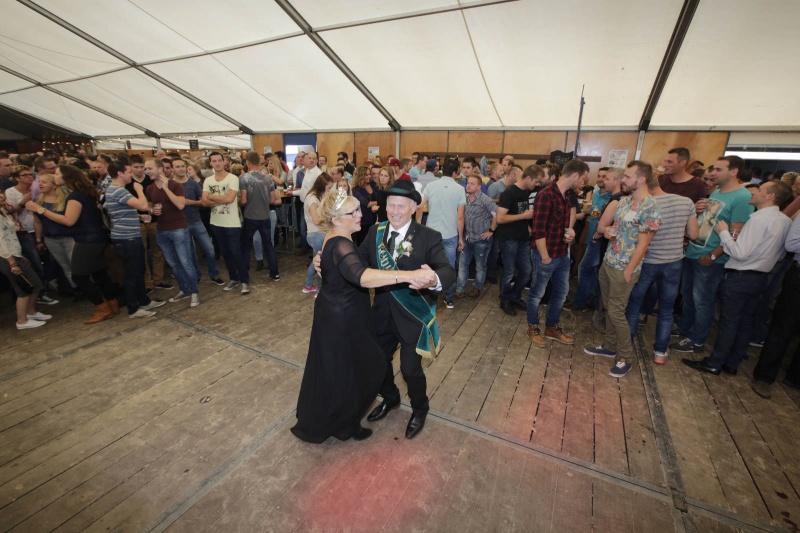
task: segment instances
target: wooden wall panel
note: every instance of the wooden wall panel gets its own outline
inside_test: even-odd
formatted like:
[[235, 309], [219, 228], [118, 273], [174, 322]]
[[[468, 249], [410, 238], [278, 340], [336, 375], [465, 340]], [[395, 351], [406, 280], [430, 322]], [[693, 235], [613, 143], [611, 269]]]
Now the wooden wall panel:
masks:
[[253, 136], [253, 149], [260, 154], [263, 154], [263, 148], [266, 146], [270, 146], [273, 151], [284, 151], [283, 134], [258, 134]]
[[448, 151], [448, 131], [405, 131], [400, 133], [400, 152], [403, 157], [410, 157], [412, 152], [416, 151], [426, 155], [430, 155], [440, 153], [444, 153]]
[[447, 152], [455, 154], [460, 153], [500, 153], [503, 149], [503, 143], [504, 133], [500, 131], [481, 132], [463, 131], [451, 131], [449, 135], [448, 148]]
[[355, 145], [355, 138], [354, 133], [317, 133], [317, 147], [318, 155], [326, 155], [330, 164], [335, 164], [336, 160], [336, 154], [341, 151], [346, 151], [352, 160], [352, 155]]
[[[629, 162], [635, 159], [635, 154], [638, 137], [638, 131], [622, 132], [608, 132], [593, 131], [581, 133], [580, 140], [579, 155], [597, 157], [602, 157], [602, 162], [588, 162], [590, 169], [590, 183], [594, 184], [594, 179], [599, 168], [608, 165], [609, 150], [628, 150], [628, 156], [627, 161]], [[567, 141], [568, 151], [574, 149], [576, 132], [570, 132]]]
[[351, 161], [356, 160], [356, 164], [364, 164], [367, 160], [368, 146], [379, 146], [379, 154], [385, 165], [387, 161], [387, 155], [392, 154], [396, 155], [396, 132], [355, 132], [355, 147], [356, 157], [351, 159]]
[[510, 131], [505, 133], [504, 146], [502, 152], [505, 154], [548, 154], [553, 151], [559, 150], [563, 150], [566, 136], [566, 132], [562, 131], [538, 132], [528, 132]]
[[707, 167], [724, 154], [729, 134], [728, 132], [681, 132], [653, 131], [645, 134], [642, 150], [641, 159], [650, 163], [655, 167], [661, 165], [665, 156], [670, 149], [677, 147], [684, 147], [690, 150], [692, 160], [702, 160]]

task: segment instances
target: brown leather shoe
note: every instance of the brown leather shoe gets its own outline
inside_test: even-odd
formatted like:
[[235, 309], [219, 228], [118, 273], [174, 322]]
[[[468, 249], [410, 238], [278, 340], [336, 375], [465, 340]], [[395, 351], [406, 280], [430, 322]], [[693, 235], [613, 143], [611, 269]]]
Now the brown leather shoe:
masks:
[[528, 324], [527, 335], [531, 343], [538, 347], [546, 347], [546, 342], [544, 338], [538, 325], [534, 325]]
[[571, 345], [574, 343], [574, 339], [564, 333], [560, 326], [561, 325], [557, 325], [553, 327], [545, 327], [545, 337], [567, 345]]
[[480, 296], [480, 292], [477, 288], [473, 287], [470, 291], [466, 293], [466, 297], [470, 299], [476, 299]]
[[107, 301], [103, 303], [95, 306], [95, 313], [84, 323], [88, 324], [92, 324], [100, 322], [111, 318], [114, 316]]
[[466, 295], [467, 294], [463, 291], [459, 291], [461, 292], [455, 292], [454, 296], [455, 296], [456, 299], [463, 299]]

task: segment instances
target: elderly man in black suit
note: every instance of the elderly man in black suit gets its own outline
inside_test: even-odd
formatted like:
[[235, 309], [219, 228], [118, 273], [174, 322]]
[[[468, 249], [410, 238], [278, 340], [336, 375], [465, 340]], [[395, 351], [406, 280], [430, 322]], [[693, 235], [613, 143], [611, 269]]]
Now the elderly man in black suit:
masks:
[[[406, 382], [413, 412], [406, 430], [406, 437], [412, 439], [422, 430], [429, 407], [426, 379], [421, 362], [423, 356], [433, 357], [440, 348], [440, 344], [435, 304], [438, 293], [455, 282], [456, 274], [445, 254], [440, 233], [417, 223], [412, 217], [422, 199], [410, 181], [399, 180], [385, 193], [388, 221], [371, 227], [366, 238], [359, 248], [359, 255], [371, 268], [407, 270], [430, 268], [434, 274], [428, 287], [417, 290], [401, 285], [376, 289], [373, 304], [373, 321], [378, 342], [390, 362], [399, 344], [400, 350], [401, 373]], [[384, 401], [367, 416], [370, 422], [381, 420], [400, 405], [400, 392], [394, 381], [393, 369], [390, 363], [380, 393]]]

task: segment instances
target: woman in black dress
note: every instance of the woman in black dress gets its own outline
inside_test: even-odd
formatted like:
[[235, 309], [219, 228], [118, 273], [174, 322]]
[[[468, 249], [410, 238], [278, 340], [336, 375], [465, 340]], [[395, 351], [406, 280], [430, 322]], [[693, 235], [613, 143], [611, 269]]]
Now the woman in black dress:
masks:
[[362, 214], [358, 200], [339, 188], [334, 188], [324, 196], [319, 210], [328, 227], [321, 254], [322, 285], [316, 301], [308, 354], [297, 406], [297, 423], [290, 431], [301, 440], [313, 443], [323, 443], [330, 435], [344, 441], [348, 439], [363, 440], [371, 437], [372, 431], [361, 426], [360, 422], [377, 395], [386, 374], [387, 361], [372, 334], [369, 288], [413, 282], [427, 278], [429, 271], [385, 271], [367, 268], [359, 256], [350, 235], [359, 230]]

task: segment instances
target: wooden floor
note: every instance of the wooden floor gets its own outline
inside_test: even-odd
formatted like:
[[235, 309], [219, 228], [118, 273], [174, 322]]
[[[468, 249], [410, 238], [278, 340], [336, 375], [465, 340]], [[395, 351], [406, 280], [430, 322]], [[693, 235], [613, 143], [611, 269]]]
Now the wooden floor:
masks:
[[[778, 385], [770, 401], [761, 400], [750, 389], [748, 376], [757, 356], [754, 352], [737, 376], [703, 376], [680, 364], [678, 355], [661, 367], [642, 357], [628, 376], [619, 380], [607, 376], [612, 361], [583, 355], [582, 345], [600, 341], [588, 314], [564, 311], [561, 324], [576, 337], [575, 348], [556, 344], [534, 349], [525, 336], [525, 317], [507, 317], [497, 306], [497, 286], [490, 286], [478, 301], [458, 300], [454, 310], [439, 310], [445, 349], [426, 371], [432, 410], [422, 435], [410, 442], [402, 436], [409, 414], [407, 404], [375, 425], [372, 439], [311, 445], [299, 441], [289, 433], [307, 349], [314, 299], [300, 292], [306, 262], [282, 254], [282, 281], [271, 282], [264, 271], [254, 274], [252, 294], [227, 293], [205, 281], [201, 286], [202, 305], [191, 310], [186, 303], [166, 304], [154, 319], [130, 320], [124, 314], [97, 326], [83, 325], [91, 305], [62, 303], [44, 310], [55, 316], [45, 328], [14, 331], [12, 308], [5, 302], [0, 312], [0, 530], [27, 532], [62, 531], [515, 531], [538, 532], [796, 531], [800, 518], [800, 397]], [[652, 341], [652, 324], [641, 333], [643, 354]]]

